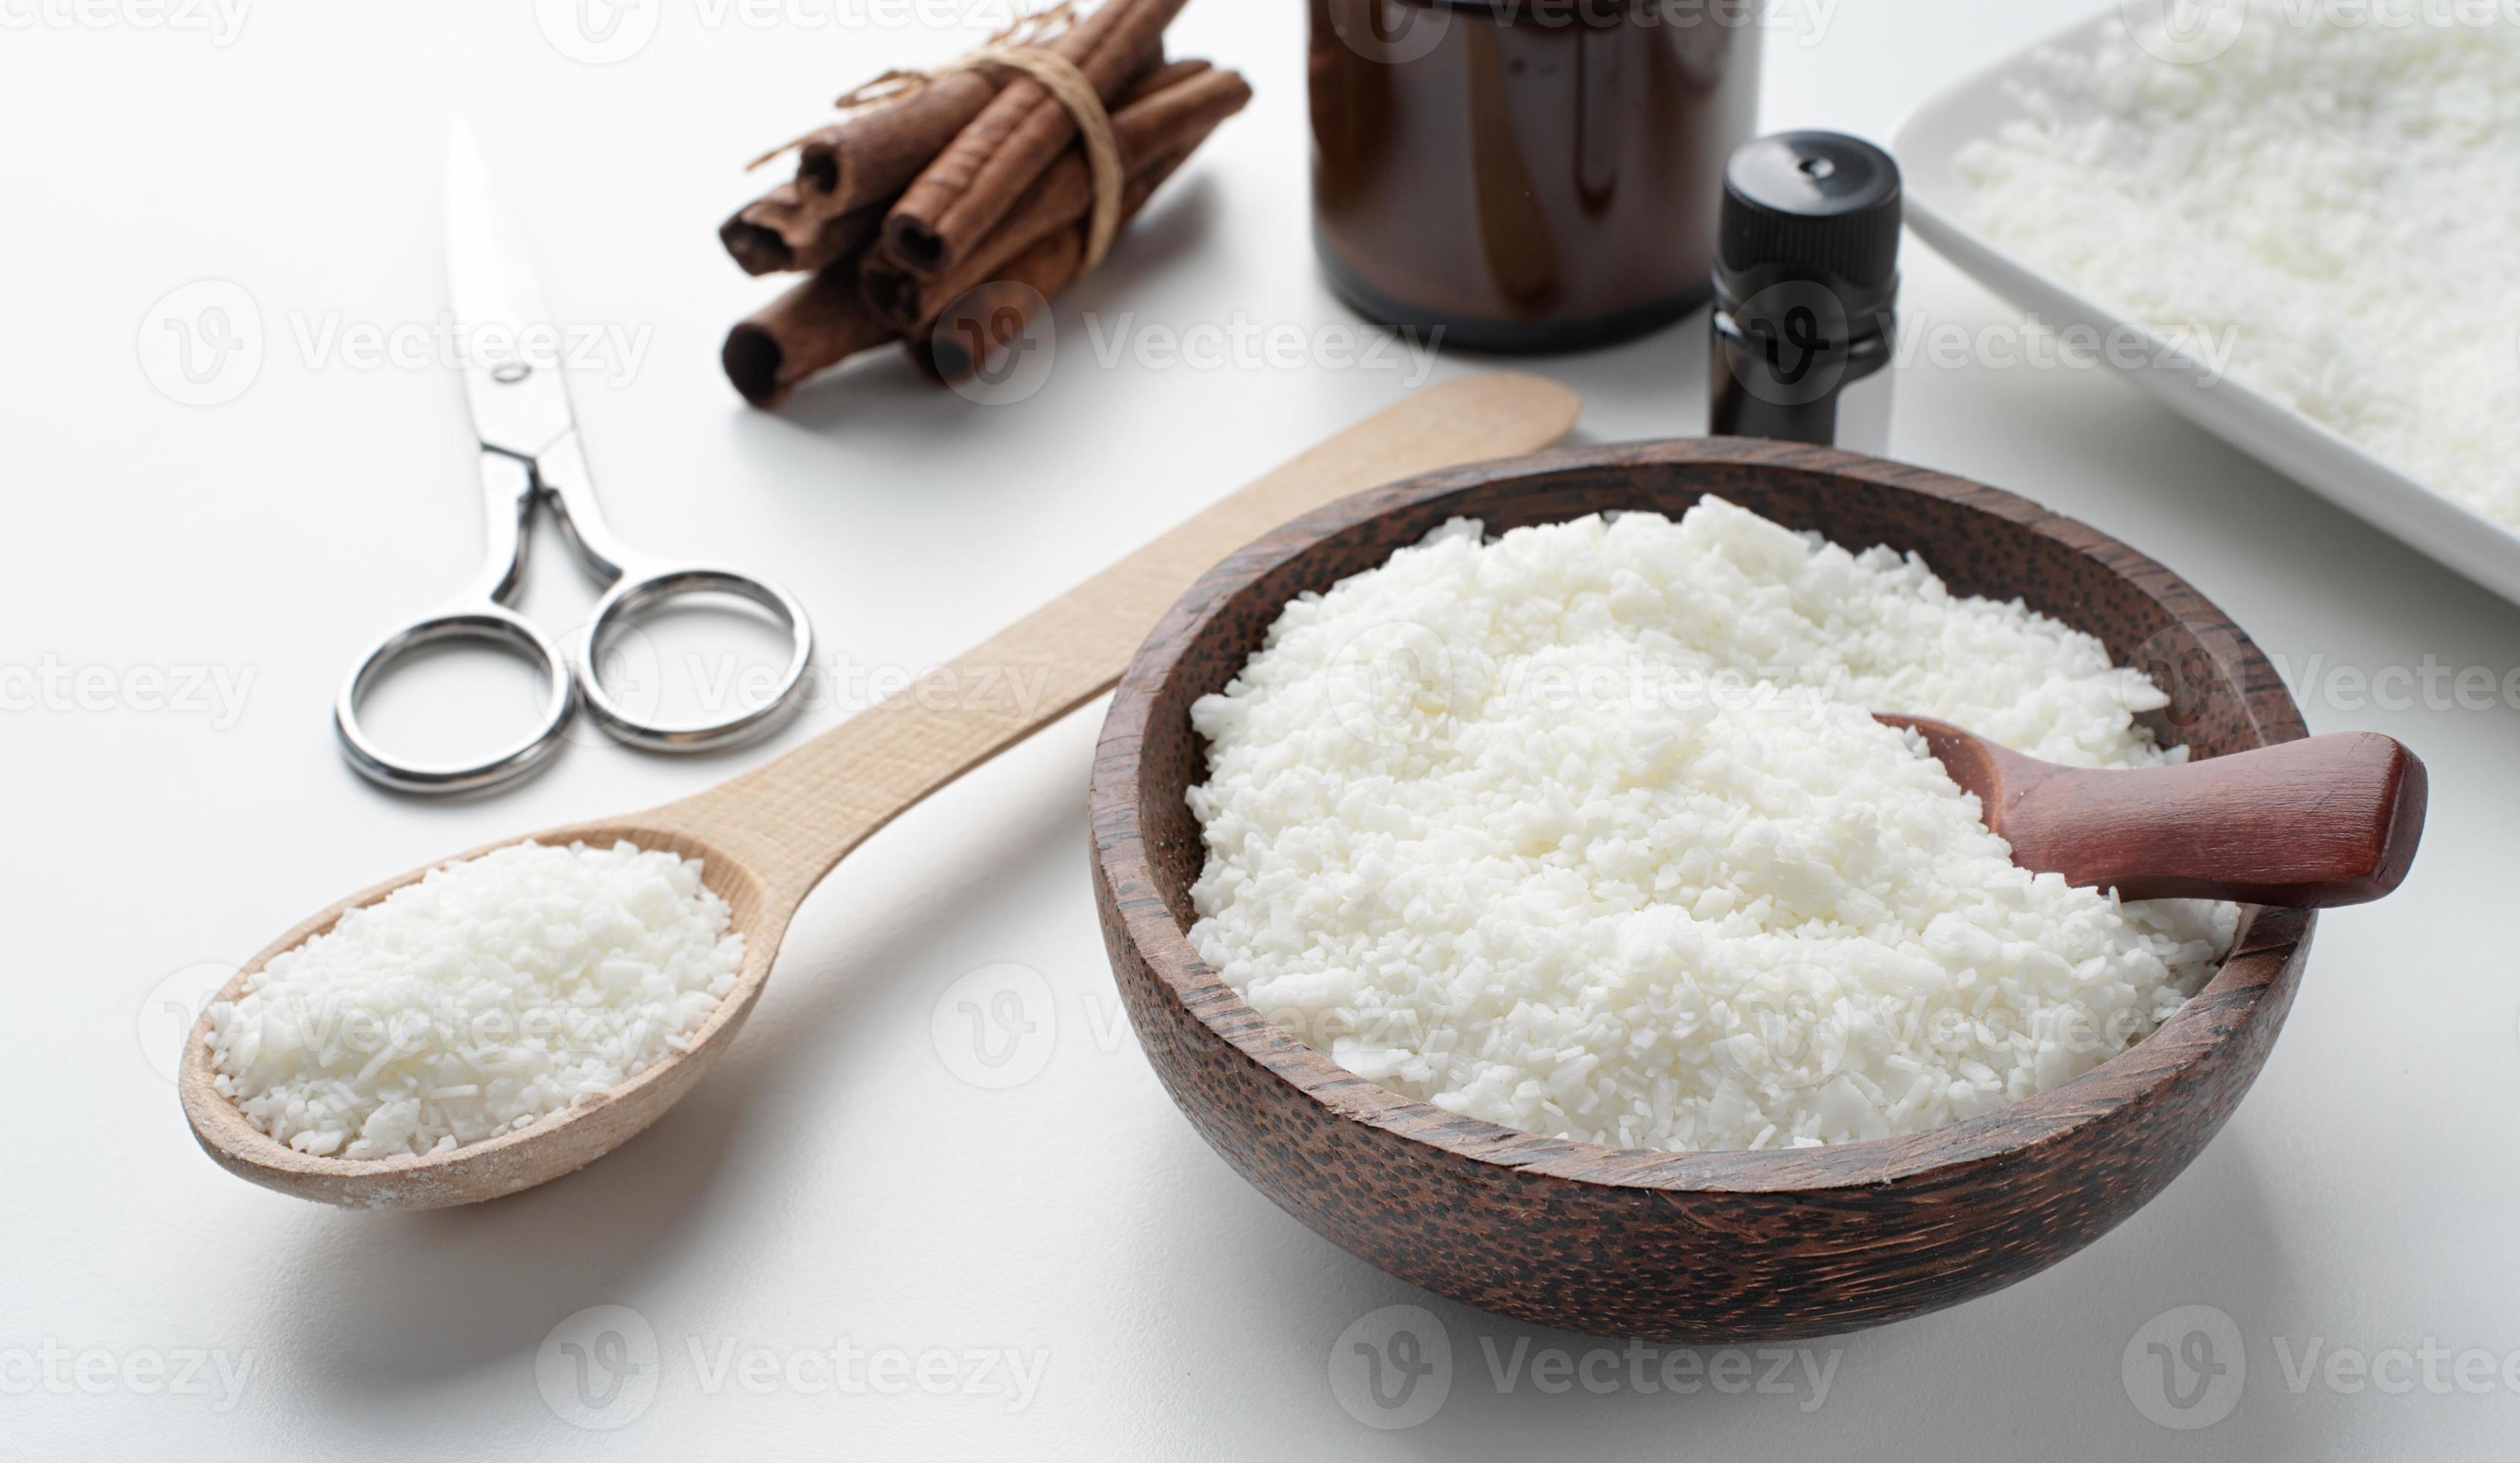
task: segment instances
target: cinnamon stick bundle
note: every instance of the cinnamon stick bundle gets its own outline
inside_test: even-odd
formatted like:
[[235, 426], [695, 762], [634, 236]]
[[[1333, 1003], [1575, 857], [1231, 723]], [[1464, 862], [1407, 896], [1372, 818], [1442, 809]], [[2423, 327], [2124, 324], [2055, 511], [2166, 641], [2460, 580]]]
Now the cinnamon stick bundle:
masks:
[[[815, 271], [859, 249], [874, 238], [900, 190], [837, 213], [830, 212], [808, 187], [805, 167], [797, 177], [780, 185], [725, 221], [720, 228], [721, 241], [745, 271], [755, 275], [792, 270]], [[1160, 37], [1154, 52], [1125, 85], [1117, 102], [1122, 106], [1194, 71], [1210, 69], [1210, 63], [1194, 62], [1162, 66]]]
[[[1031, 79], [986, 81], [981, 93], [957, 81], [1011, 74], [1014, 69], [991, 65], [983, 71], [950, 70], [808, 139], [795, 175], [722, 223], [721, 241], [747, 272], [809, 271], [810, 277], [733, 328], [722, 348], [722, 365], [741, 393], [754, 405], [775, 406], [801, 381], [852, 355], [902, 339], [920, 370], [943, 382], [967, 380], [1009, 343], [1050, 297], [1074, 284], [1091, 268], [1100, 179], [1068, 105], [1087, 106], [1075, 91], [1062, 103]], [[1242, 77], [1200, 61], [1164, 64], [1164, 29], [1187, 0], [1106, 0], [1099, 10], [1038, 45], [1067, 58], [1102, 100], [1120, 185], [1116, 224], [1133, 216], [1224, 120], [1247, 106], [1251, 91]], [[1026, 23], [1035, 37], [1073, 14], [1065, 4]]]
[[[850, 356], [904, 339], [915, 363], [940, 384], [967, 380], [984, 360], [961, 361], [949, 347], [939, 367], [932, 340], [939, 320], [949, 309], [961, 318], [999, 319], [1006, 304], [1014, 305], [1013, 326], [1029, 323], [1042, 298], [1058, 295], [1082, 278], [1087, 230], [1083, 207], [1003, 254], [984, 276], [950, 294], [928, 294], [932, 305], [905, 321], [887, 317], [869, 302], [863, 280], [882, 263], [878, 250], [834, 263], [734, 327], [722, 350], [722, 365], [740, 392], [754, 405], [775, 406], [799, 383]], [[1194, 150], [1194, 140], [1148, 158], [1123, 190], [1122, 220], [1134, 217]], [[1201, 140], [1221, 116], [1196, 133]], [[1211, 73], [1240, 83], [1233, 72]]]

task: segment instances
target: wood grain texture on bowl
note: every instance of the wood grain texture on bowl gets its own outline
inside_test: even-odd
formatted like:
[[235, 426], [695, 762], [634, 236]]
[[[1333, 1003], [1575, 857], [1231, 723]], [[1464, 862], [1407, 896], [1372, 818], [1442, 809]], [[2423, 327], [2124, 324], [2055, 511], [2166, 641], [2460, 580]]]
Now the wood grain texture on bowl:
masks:
[[1491, 532], [1626, 508], [1678, 515], [1706, 493], [1846, 545], [1918, 552], [1958, 594], [2012, 598], [2103, 639], [2115, 662], [2146, 668], [2174, 699], [2146, 719], [2157, 735], [2209, 757], [2295, 740], [2307, 732], [2280, 680], [2248, 637], [2184, 581], [2135, 550], [2015, 495], [1926, 470], [1808, 446], [1725, 437], [1573, 450], [1438, 473], [1360, 495], [1300, 519], [1237, 553], [1206, 575], [1166, 617], [1124, 676], [1101, 737], [1092, 788], [1093, 878], [1122, 997], [1152, 1066], [1192, 1124], [1238, 1172], [1321, 1234], [1394, 1275], [1453, 1299], [1541, 1325], [1660, 1342], [1736, 1344], [1808, 1338], [1895, 1321], [1985, 1294], [2029, 1276], [2085, 1247], [2160, 1192], [2220, 1129], [2263, 1065], [2292, 1000], [2316, 926], [2310, 912], [2244, 908], [2238, 946], [2201, 992], [2149, 1038], [2085, 1075], [2039, 1096], [1928, 1133], [1822, 1148], [1740, 1153], [1642, 1152], [1548, 1138], [1455, 1116], [1362, 1079], [1259, 1017], [1194, 952], [1186, 936], [1204, 846], [1184, 794], [1207, 769], [1188, 708], [1234, 676], [1287, 600], [1372, 567], [1454, 517], [1479, 517]]

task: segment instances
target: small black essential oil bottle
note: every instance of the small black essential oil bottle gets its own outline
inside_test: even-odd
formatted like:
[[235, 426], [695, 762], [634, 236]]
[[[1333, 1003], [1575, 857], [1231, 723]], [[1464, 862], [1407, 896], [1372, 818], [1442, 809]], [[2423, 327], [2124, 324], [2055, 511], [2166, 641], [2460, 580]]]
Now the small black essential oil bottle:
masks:
[[1824, 131], [1793, 131], [1761, 138], [1739, 148], [1728, 163], [1713, 282], [1710, 433], [1839, 445], [1875, 454], [1887, 448], [1895, 340], [1902, 191], [1898, 165], [1886, 152], [1861, 139]]

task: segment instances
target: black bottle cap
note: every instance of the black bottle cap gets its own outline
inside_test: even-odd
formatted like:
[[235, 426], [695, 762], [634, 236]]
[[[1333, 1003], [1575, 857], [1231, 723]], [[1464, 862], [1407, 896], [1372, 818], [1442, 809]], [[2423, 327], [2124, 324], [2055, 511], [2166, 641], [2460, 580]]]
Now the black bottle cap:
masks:
[[1737, 150], [1727, 164], [1715, 284], [1728, 303], [1737, 304], [1773, 284], [1815, 281], [1836, 291], [1850, 316], [1886, 309], [1895, 301], [1903, 199], [1901, 173], [1890, 154], [1861, 139], [1825, 131], [1792, 131], [1756, 139]]

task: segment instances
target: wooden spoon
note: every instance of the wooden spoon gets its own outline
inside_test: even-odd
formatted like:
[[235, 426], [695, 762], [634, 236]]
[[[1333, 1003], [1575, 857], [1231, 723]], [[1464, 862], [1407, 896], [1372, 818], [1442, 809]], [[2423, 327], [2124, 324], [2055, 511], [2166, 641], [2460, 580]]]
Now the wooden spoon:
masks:
[[[640, 1131], [685, 1094], [725, 1050], [760, 994], [790, 919], [807, 894], [847, 852], [925, 797], [1112, 687], [1148, 631], [1203, 571], [1282, 523], [1339, 498], [1406, 476], [1540, 449], [1565, 434], [1581, 410], [1577, 396], [1555, 384], [1526, 376], [1497, 373], [1423, 389], [1235, 493], [928, 677], [788, 754], [714, 789], [643, 814], [565, 827], [531, 836], [547, 844], [628, 842], [705, 860], [705, 882], [729, 900], [747, 948], [737, 984], [688, 1046], [594, 1101], [518, 1132], [427, 1157], [356, 1162], [305, 1156], [255, 1130], [213, 1082], [206, 1013], [188, 1038], [178, 1081], [184, 1110], [201, 1145], [229, 1171], [287, 1193], [344, 1206], [416, 1209], [457, 1206], [515, 1192], [580, 1168]], [[215, 1000], [234, 1000], [265, 962], [332, 927], [341, 914], [424, 877], [422, 868], [328, 907], [279, 938], [226, 984]]]
[[2425, 765], [2398, 741], [2372, 733], [2332, 734], [2164, 768], [2082, 770], [2039, 760], [1939, 720], [1881, 714], [1876, 720], [1918, 732], [1957, 784], [1979, 797], [1986, 825], [2010, 843], [2016, 864], [2035, 871], [2059, 873], [2072, 885], [2115, 889], [2124, 898], [2193, 897], [2289, 907], [2336, 907], [2378, 899], [2402, 884], [2415, 855], [2426, 812], [2428, 781]]

